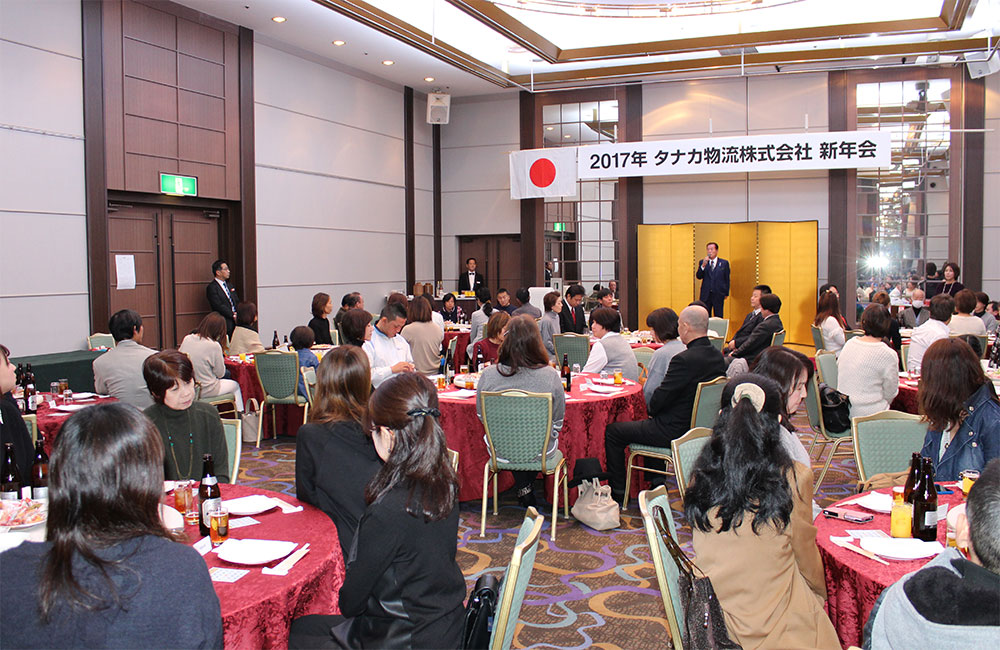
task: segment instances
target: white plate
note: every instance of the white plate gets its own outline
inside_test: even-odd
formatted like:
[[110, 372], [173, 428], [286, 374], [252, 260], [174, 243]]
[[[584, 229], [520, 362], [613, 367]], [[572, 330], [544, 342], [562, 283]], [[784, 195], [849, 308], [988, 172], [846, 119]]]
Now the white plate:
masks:
[[237, 564], [250, 565], [260, 565], [269, 563], [287, 556], [299, 545], [295, 542], [251, 539], [229, 539], [218, 548], [218, 557], [225, 561]]
[[859, 539], [859, 543], [862, 548], [888, 559], [906, 561], [926, 558], [938, 555], [944, 548], [938, 541], [926, 542], [911, 538], [880, 538], [871, 537]]
[[73, 395], [74, 399], [82, 399], [80, 400], [90, 399], [98, 397], [98, 395], [94, 393], [88, 392], [74, 392]]
[[277, 507], [273, 498], [262, 495], [252, 495], [230, 500], [226, 500], [222, 502], [223, 506], [228, 509], [231, 515], [244, 516], [249, 516], [262, 513]]
[[876, 492], [872, 492], [855, 500], [856, 504], [869, 510], [880, 513], [887, 514], [891, 513], [892, 504], [893, 500], [892, 495]]
[[55, 409], [60, 411], [67, 412], [75, 412], [81, 410], [91, 405], [88, 404], [65, 404], [54, 407]]
[[161, 503], [159, 506], [159, 513], [161, 521], [166, 528], [173, 531], [183, 530], [185, 526], [185, 522], [184, 515], [172, 507]]
[[165, 480], [163, 489], [164, 493], [168, 493], [174, 490], [176, 486], [176, 481], [169, 480]]

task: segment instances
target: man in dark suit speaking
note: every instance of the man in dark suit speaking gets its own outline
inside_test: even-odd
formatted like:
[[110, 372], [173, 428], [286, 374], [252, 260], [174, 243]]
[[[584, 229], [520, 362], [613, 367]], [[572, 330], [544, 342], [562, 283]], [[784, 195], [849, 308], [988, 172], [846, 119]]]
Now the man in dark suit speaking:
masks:
[[213, 262], [212, 269], [215, 278], [206, 288], [206, 296], [212, 310], [222, 315], [226, 322], [228, 335], [232, 336], [235, 326], [236, 306], [240, 303], [235, 289], [227, 283], [230, 276], [230, 271], [227, 261], [220, 259]]
[[475, 291], [485, 283], [485, 277], [476, 271], [477, 267], [477, 258], [471, 257], [466, 260], [467, 271], [460, 274], [458, 285], [458, 292]]
[[723, 317], [723, 307], [725, 298], [729, 295], [730, 287], [730, 266], [727, 260], [718, 257], [718, 243], [711, 242], [706, 245], [707, 256], [700, 261], [696, 277], [702, 281], [699, 299], [708, 306], [710, 316]]

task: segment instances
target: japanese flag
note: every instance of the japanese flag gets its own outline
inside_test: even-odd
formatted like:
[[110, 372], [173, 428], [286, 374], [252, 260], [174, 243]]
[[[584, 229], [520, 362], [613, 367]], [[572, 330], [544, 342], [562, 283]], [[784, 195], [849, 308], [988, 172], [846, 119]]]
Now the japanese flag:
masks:
[[572, 196], [576, 195], [577, 169], [577, 147], [564, 147], [562, 148], [536, 149], [513, 152], [509, 155], [510, 166], [511, 199], [519, 199], [564, 196]]

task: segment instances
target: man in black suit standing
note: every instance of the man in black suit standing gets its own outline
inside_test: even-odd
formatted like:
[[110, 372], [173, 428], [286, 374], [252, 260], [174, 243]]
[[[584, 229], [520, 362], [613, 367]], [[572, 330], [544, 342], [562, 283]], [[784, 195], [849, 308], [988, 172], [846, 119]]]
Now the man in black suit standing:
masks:
[[735, 334], [732, 340], [727, 343], [724, 352], [732, 352], [746, 341], [754, 329], [764, 318], [761, 314], [760, 299], [762, 295], [771, 293], [771, 289], [768, 285], [762, 284], [754, 287], [750, 299], [752, 310], [745, 318], [742, 324]]
[[232, 336], [235, 326], [236, 306], [240, 303], [235, 289], [228, 282], [231, 274], [228, 264], [225, 260], [220, 259], [213, 262], [212, 269], [215, 279], [206, 286], [206, 296], [212, 310], [222, 315], [226, 322], [228, 335]]
[[458, 292], [475, 291], [485, 284], [485, 277], [476, 271], [477, 265], [477, 258], [471, 257], [466, 260], [466, 265], [467, 271], [459, 276], [458, 288]]
[[718, 257], [718, 243], [711, 242], [706, 245], [707, 256], [700, 261], [696, 277], [702, 281], [699, 299], [709, 306], [709, 314], [718, 317], [723, 317], [723, 307], [725, 298], [729, 295], [730, 287], [730, 266], [727, 260]]
[[743, 343], [730, 353], [731, 358], [743, 358], [751, 364], [758, 354], [771, 345], [773, 335], [784, 328], [778, 313], [781, 307], [780, 297], [772, 293], [760, 296], [761, 316], [763, 317]]
[[693, 405], [698, 383], [712, 380], [725, 375], [725, 362], [722, 354], [713, 347], [708, 337], [708, 312], [700, 306], [689, 306], [680, 313], [678, 324], [679, 339], [688, 347], [672, 358], [662, 381], [650, 398], [648, 412], [650, 418], [644, 421], [615, 423], [608, 426], [605, 433], [605, 449], [613, 499], [619, 503], [623, 501], [626, 476], [625, 449], [631, 442], [667, 448], [671, 441], [683, 435], [690, 427]]
[[586, 295], [584, 287], [578, 284], [573, 284], [566, 291], [562, 309], [559, 315], [560, 323], [561, 333], [570, 333], [583, 334], [586, 330], [586, 319], [582, 303]]

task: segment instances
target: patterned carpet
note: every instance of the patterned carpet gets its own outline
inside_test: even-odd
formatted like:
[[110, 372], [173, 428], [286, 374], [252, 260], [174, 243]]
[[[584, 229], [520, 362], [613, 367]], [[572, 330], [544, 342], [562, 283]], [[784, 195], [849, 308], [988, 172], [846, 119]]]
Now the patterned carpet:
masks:
[[[622, 528], [600, 533], [560, 516], [556, 544], [550, 539], [551, 512], [549, 508], [532, 577], [521, 613], [521, 621], [513, 645], [518, 648], [630, 648], [665, 647], [670, 639], [636, 500], [622, 514]], [[480, 502], [462, 503], [458, 560], [470, 589], [481, 574], [491, 572], [501, 575], [509, 560], [524, 511], [510, 495], [501, 495], [501, 509], [496, 517], [488, 510], [486, 537], [479, 538]], [[238, 483], [294, 494], [294, 438], [282, 438], [263, 442], [259, 450], [244, 444]], [[822, 506], [852, 494], [856, 477], [853, 456], [837, 456], [816, 498]], [[690, 530], [677, 508], [676, 485], [668, 477], [668, 487], [675, 502], [674, 514], [682, 542], [690, 552]], [[795, 422], [807, 448], [813, 437], [803, 417]], [[814, 450], [814, 469], [817, 475], [823, 464], [815, 460], [818, 452]], [[850, 444], [840, 447], [850, 452]]]

